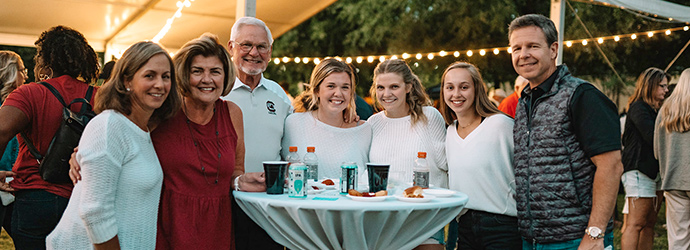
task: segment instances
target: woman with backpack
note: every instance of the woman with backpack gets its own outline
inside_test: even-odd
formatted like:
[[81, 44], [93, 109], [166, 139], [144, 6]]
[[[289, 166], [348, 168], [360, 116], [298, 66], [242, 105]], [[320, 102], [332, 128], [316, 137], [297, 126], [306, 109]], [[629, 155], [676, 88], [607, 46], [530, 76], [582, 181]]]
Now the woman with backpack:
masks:
[[[43, 180], [39, 174], [39, 162], [29, 151], [26, 145], [26, 140], [20, 139], [20, 151], [12, 172], [4, 171], [0, 172], [0, 189], [4, 191], [13, 191], [16, 196], [12, 218], [13, 239], [16, 249], [45, 249], [45, 238], [53, 229], [58, 222], [66, 206], [73, 187], [72, 183], [51, 183]], [[97, 79], [98, 67], [97, 55], [81, 33], [68, 27], [56, 26], [42, 33], [36, 42], [37, 52], [34, 71], [35, 75], [55, 88], [64, 100], [70, 101], [76, 98], [85, 98], [90, 83]], [[41, 154], [45, 154], [63, 118], [63, 106], [49, 89], [37, 83], [31, 83], [20, 86], [8, 96], [0, 110], [0, 151], [5, 148], [9, 140], [22, 132]], [[78, 104], [71, 106], [73, 112], [78, 112], [82, 105]], [[10, 183], [4, 183], [5, 177], [15, 177]]]

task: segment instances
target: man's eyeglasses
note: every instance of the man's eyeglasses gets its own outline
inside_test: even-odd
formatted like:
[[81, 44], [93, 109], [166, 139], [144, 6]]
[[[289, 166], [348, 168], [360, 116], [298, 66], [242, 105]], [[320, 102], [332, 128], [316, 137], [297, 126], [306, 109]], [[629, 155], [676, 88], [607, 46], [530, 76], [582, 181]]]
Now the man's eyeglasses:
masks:
[[22, 68], [24, 69], [19, 69], [19, 73], [20, 71], [24, 76], [28, 76], [28, 69], [26, 68]]
[[249, 52], [255, 47], [259, 53], [267, 53], [269, 49], [269, 46], [266, 44], [259, 44], [255, 45], [250, 43], [242, 43], [234, 42], [233, 40], [233, 43], [237, 44], [241, 50], [242, 51], [246, 53], [247, 52]]

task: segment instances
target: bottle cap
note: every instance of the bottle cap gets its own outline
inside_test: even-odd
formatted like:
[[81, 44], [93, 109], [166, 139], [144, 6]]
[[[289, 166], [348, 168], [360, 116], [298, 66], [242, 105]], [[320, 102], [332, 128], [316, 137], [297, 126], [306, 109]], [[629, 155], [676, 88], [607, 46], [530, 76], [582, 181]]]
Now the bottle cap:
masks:
[[416, 157], [421, 158], [426, 158], [426, 152], [418, 152], [418, 156]]
[[297, 152], [298, 150], [299, 149], [295, 146], [290, 146], [289, 148], [289, 152]]
[[309, 147], [307, 147], [307, 152], [315, 152], [315, 147], [311, 146]]

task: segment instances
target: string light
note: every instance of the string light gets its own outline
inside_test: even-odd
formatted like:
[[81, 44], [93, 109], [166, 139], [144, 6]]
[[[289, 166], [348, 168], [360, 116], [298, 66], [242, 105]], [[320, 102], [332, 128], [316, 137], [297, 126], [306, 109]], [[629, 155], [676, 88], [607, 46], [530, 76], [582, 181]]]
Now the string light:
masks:
[[[407, 59], [416, 58], [417, 60], [421, 60], [426, 57], [426, 59], [431, 60], [435, 59], [435, 57], [444, 57], [449, 55], [451, 53], [444, 50], [436, 52], [430, 52], [410, 54], [406, 52], [401, 54], [383, 55], [355, 56], [347, 57], [344, 59], [338, 56], [334, 57], [336, 59], [342, 61], [362, 63], [365, 59], [369, 63], [374, 63], [375, 60], [382, 62], [388, 59], [396, 59], [401, 58], [407, 60]], [[646, 35], [651, 38], [656, 34], [663, 33], [670, 36], [672, 32], [681, 30], [686, 31], [690, 30], [690, 26], [683, 26], [669, 29], [648, 31], [644, 32], [599, 37], [591, 39], [579, 39], [564, 41], [564, 45], [570, 48], [576, 43], [580, 43], [585, 47], [590, 41], [595, 41], [602, 45], [607, 40], [611, 40], [618, 42], [623, 38], [630, 37], [631, 40], [636, 40], [639, 35]], [[487, 51], [492, 51], [494, 55], [499, 55], [501, 50], [511, 54], [513, 50], [509, 47], [499, 47], [497, 48], [491, 48], [468, 50], [457, 50], [452, 52], [453, 56], [457, 58], [464, 54], [468, 57], [474, 56], [476, 50], [482, 56], [487, 55]], [[317, 65], [323, 58], [315, 57], [310, 58], [308, 57], [295, 57], [294, 59], [287, 57], [283, 57], [281, 58], [274, 58], [274, 63], [276, 64], [292, 62], [299, 63], [301, 62], [305, 64], [312, 62]]]
[[172, 17], [168, 18], [165, 25], [164, 26], [151, 41], [158, 43], [168, 32], [170, 30], [175, 19], [180, 18], [182, 14], [182, 10], [191, 6], [191, 2], [195, 0], [184, 0], [184, 2], [178, 1], [176, 2], [177, 10], [173, 15]]

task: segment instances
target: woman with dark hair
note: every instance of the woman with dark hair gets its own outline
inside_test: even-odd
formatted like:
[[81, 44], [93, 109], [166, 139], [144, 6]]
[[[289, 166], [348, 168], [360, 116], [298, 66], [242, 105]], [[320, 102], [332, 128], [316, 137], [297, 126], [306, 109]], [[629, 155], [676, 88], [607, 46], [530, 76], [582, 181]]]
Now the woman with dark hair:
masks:
[[333, 58], [329, 58], [320, 62], [313, 70], [310, 79], [310, 87], [294, 99], [295, 113], [286, 118], [282, 149], [282, 157], [287, 158], [289, 146], [297, 146], [300, 157], [306, 153], [307, 146], [315, 146], [319, 164], [319, 178], [339, 178], [341, 171], [340, 167], [343, 162], [355, 162], [359, 168], [359, 173], [363, 178], [371, 141], [371, 128], [369, 124], [362, 121], [354, 121], [356, 116], [355, 103], [355, 77], [353, 69], [347, 64]]
[[[16, 249], [45, 249], [45, 238], [53, 229], [58, 222], [66, 206], [73, 187], [72, 183], [57, 184], [44, 181], [39, 174], [39, 164], [29, 151], [24, 140], [19, 140], [20, 151], [12, 172], [0, 172], [0, 189], [4, 191], [13, 191], [16, 197], [12, 219], [13, 238]], [[97, 55], [81, 33], [68, 27], [56, 26], [42, 33], [35, 43], [37, 49], [34, 72], [36, 76], [54, 87], [64, 99], [70, 101], [76, 98], [84, 98], [90, 83], [96, 80], [98, 69]], [[49, 145], [62, 120], [62, 105], [49, 89], [37, 83], [30, 83], [19, 87], [8, 96], [0, 110], [0, 150], [4, 149], [10, 139], [22, 131], [41, 154], [45, 155]], [[71, 107], [74, 112], [78, 112], [82, 105], [77, 103]], [[4, 182], [6, 176], [13, 176], [14, 180], [9, 183]]]
[[458, 249], [522, 249], [522, 240], [518, 231], [515, 192], [515, 179], [513, 165], [514, 144], [513, 139], [513, 119], [497, 109], [489, 99], [486, 86], [476, 66], [465, 62], [455, 62], [446, 68], [442, 77], [442, 86], [440, 95], [444, 102], [440, 110], [449, 126], [446, 135], [446, 155], [448, 164], [449, 184], [450, 188], [467, 194], [470, 199], [465, 208], [458, 218]]
[[48, 249], [151, 249], [155, 248], [156, 220], [163, 176], [160, 164], [151, 141], [150, 128], [172, 116], [179, 108], [181, 102], [176, 90], [172, 60], [166, 51], [154, 42], [139, 42], [129, 47], [115, 66], [113, 78], [101, 88], [96, 97], [95, 111], [99, 113], [86, 127], [79, 144], [80, 149], [75, 158], [83, 167], [83, 180], [76, 185], [64, 215], [54, 230], [46, 239]]
[[657, 116], [657, 112], [661, 105], [668, 90], [668, 83], [671, 77], [660, 69], [652, 67], [641, 73], [637, 81], [634, 94], [629, 98], [624, 131], [622, 139], [623, 146], [622, 161], [625, 171], [621, 178], [625, 190], [628, 207], [628, 213], [621, 239], [621, 248], [625, 250], [632, 249], [651, 249], [653, 245], [654, 233], [654, 226], [657, 220], [657, 214], [662, 202], [661, 180], [659, 174], [659, 162], [654, 158], [653, 149], [654, 123]]

